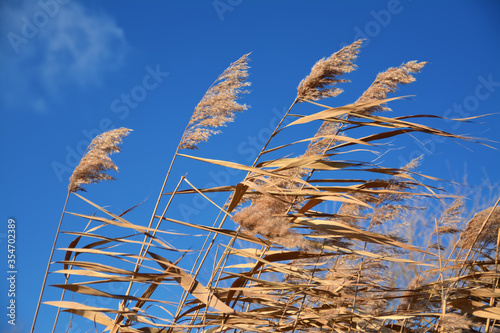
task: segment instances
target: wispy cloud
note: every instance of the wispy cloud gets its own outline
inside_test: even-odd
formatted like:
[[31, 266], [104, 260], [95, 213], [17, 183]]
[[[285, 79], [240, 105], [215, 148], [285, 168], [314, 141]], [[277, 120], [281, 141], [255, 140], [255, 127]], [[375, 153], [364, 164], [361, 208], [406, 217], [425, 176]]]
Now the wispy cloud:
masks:
[[75, 0], [69, 1], [44, 0], [37, 2], [23, 0], [3, 2], [2, 8], [0, 32], [2, 36], [0, 56], [4, 74], [0, 79], [1, 86], [0, 101], [3, 109], [27, 109], [39, 112], [45, 112], [50, 104], [61, 98], [61, 92], [70, 87], [86, 88], [100, 84], [105, 74], [122, 67], [128, 45], [123, 31], [111, 16], [101, 11], [91, 10]]

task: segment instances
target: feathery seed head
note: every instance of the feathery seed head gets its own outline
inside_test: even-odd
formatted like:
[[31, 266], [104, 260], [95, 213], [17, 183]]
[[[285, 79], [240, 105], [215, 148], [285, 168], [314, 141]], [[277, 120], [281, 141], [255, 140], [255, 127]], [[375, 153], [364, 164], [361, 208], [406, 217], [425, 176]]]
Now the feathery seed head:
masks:
[[338, 95], [343, 91], [335, 86], [336, 84], [342, 82], [349, 82], [349, 80], [337, 78], [346, 73], [352, 72], [357, 67], [353, 63], [357, 57], [363, 40], [360, 39], [336, 52], [326, 59], [322, 58], [313, 66], [310, 74], [299, 83], [297, 99], [314, 100], [318, 100], [329, 97], [333, 97]]
[[440, 234], [454, 234], [460, 232], [460, 225], [462, 222], [462, 216], [464, 212], [464, 202], [463, 198], [457, 198], [443, 213], [439, 221], [439, 225], [437, 231]]
[[287, 219], [278, 215], [285, 213], [287, 208], [287, 204], [279, 200], [265, 196], [253, 201], [251, 205], [242, 209], [234, 215], [233, 220], [244, 228], [245, 231], [253, 235], [260, 235], [275, 243], [289, 248], [306, 246], [306, 243], [302, 236], [290, 230], [290, 225]]
[[[289, 248], [297, 247], [306, 248], [308, 244], [304, 237], [290, 229], [291, 226], [289, 220], [284, 216], [294, 204], [300, 203], [301, 199], [297, 198], [292, 201], [286, 195], [282, 196], [274, 196], [262, 195], [260, 196], [251, 198], [251, 205], [242, 208], [233, 216], [233, 220], [244, 228], [244, 231], [254, 235], [260, 235], [273, 242], [282, 246]], [[275, 191], [284, 191], [293, 189], [299, 186], [295, 181], [276, 177], [259, 178], [254, 183], [263, 189], [271, 189]], [[291, 168], [279, 172], [279, 174], [301, 179], [306, 173], [306, 170], [302, 168]]]
[[248, 76], [248, 53], [233, 63], [221, 74], [204, 95], [202, 99], [196, 107], [190, 120], [187, 129], [183, 135], [179, 149], [197, 149], [197, 144], [208, 140], [211, 135], [218, 134], [220, 131], [213, 129], [221, 126], [225, 126], [226, 123], [234, 121], [234, 114], [248, 109], [248, 106], [244, 104], [239, 104], [235, 101], [244, 93], [250, 93], [242, 88], [250, 86], [250, 82], [245, 81]]
[[473, 321], [465, 315], [461, 315], [454, 313], [447, 313], [442, 317], [441, 317], [439, 321], [440, 327], [440, 332], [447, 333], [447, 332], [451, 333], [452, 332], [456, 333], [463, 332], [474, 332], [470, 330], [474, 325]]
[[74, 170], [72, 176], [70, 177], [69, 192], [82, 191], [86, 190], [81, 186], [84, 184], [97, 183], [103, 180], [113, 180], [114, 178], [104, 173], [112, 169], [118, 171], [118, 167], [114, 163], [109, 157], [108, 155], [120, 151], [120, 147], [117, 145], [122, 142], [122, 138], [127, 135], [132, 130], [125, 128], [119, 128], [102, 133], [94, 138], [88, 147], [78, 166]]
[[[378, 74], [375, 80], [365, 92], [361, 96], [357, 101], [357, 103], [369, 102], [369, 101], [386, 99], [389, 92], [394, 93], [398, 88], [398, 84], [408, 84], [414, 82], [416, 79], [410, 74], [415, 73], [419, 73], [423, 67], [428, 63], [426, 62], [411, 61], [398, 67], [392, 67], [383, 72]], [[391, 109], [383, 105], [376, 105], [363, 110], [359, 113], [366, 114], [371, 114], [378, 111], [388, 111]]]
[[[466, 249], [472, 246], [475, 248], [481, 248], [496, 243], [498, 231], [500, 224], [500, 206], [496, 206], [492, 213], [492, 207], [483, 210], [475, 214], [471, 220], [467, 224], [466, 229], [462, 232], [458, 246]], [[484, 222], [491, 212], [491, 215], [485, 225], [479, 236], [475, 242], [476, 236], [479, 232]]]

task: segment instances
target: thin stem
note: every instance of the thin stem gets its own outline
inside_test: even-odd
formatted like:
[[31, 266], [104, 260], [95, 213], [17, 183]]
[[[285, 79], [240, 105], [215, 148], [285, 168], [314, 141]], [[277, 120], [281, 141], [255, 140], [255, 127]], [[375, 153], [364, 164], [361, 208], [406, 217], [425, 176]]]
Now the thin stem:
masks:
[[[252, 166], [256, 165], [259, 159], [265, 152], [265, 150], [273, 137], [278, 133], [279, 128], [293, 107], [299, 100], [296, 98], [287, 111], [264, 146], [259, 154], [255, 160]], [[224, 259], [222, 267], [217, 267], [217, 270], [213, 273], [220, 269], [218, 280], [227, 262], [228, 250], [232, 245], [238, 236], [241, 226], [239, 226], [236, 235], [232, 238], [230, 243], [224, 252], [220, 262]], [[260, 257], [263, 257], [267, 251], [271, 247], [267, 246], [263, 246]], [[241, 295], [241, 291], [235, 296], [235, 300], [233, 302], [234, 306]], [[289, 206], [286, 213], [290, 211], [297, 198], [294, 198], [293, 202]], [[332, 139], [325, 149], [325, 152], [335, 140]], [[313, 176], [314, 170], [312, 170], [308, 176], [307, 181]], [[343, 123], [337, 132], [337, 134], [342, 129]], [[302, 189], [305, 185], [303, 183], [301, 187]], [[298, 317], [297, 318], [294, 324], [296, 324]], [[292, 219], [292, 223], [293, 221], [296, 219]], [[305, 298], [302, 300], [305, 301]], [[213, 275], [211, 279], [212, 281]]]
[[297, 97], [290, 106], [286, 113], [283, 116], [273, 132], [267, 141], [254, 161], [252, 165], [253, 168], [257, 163], [262, 155], [264, 154], [265, 150], [271, 141], [274, 136], [278, 133], [278, 130], [286, 118], [293, 107], [299, 100]]
[[460, 277], [467, 263], [467, 261], [473, 249], [475, 244], [483, 231], [486, 225], [493, 213], [495, 209], [498, 205], [500, 202], [500, 197], [499, 197], [493, 207], [492, 207], [490, 212], [477, 233], [463, 261], [463, 263], [459, 272]]
[[[159, 196], [152, 216], [148, 225], [148, 229], [151, 228], [157, 210], [165, 187], [174, 162], [177, 155], [178, 148], [172, 160], [166, 176]], [[142, 264], [143, 259], [142, 258], [143, 253], [147, 252], [152, 241], [152, 237], [147, 245], [146, 250], [144, 251], [144, 245], [148, 237], [146, 234], [142, 243], [140, 252], [139, 253], [139, 257], [136, 262], [134, 270], [134, 274], [138, 272]], [[118, 323], [124, 318], [122, 314], [117, 314], [112, 332], [112, 333], [116, 333], [118, 329]], [[162, 217], [160, 218], [152, 235], [154, 237], [162, 221]], [[131, 290], [134, 281], [130, 281], [128, 288], [125, 294], [127, 297]], [[165, 214], [173, 198], [174, 194], [172, 194], [162, 216]], [[181, 177], [174, 192], [178, 189], [184, 177]], [[124, 309], [128, 301], [125, 299], [123, 299], [122, 304]]]
[[444, 289], [443, 273], [443, 269], [441, 251], [440, 246], [439, 231], [437, 219], [435, 219], [435, 225], [436, 235], [437, 245], [439, 260], [440, 278], [441, 280], [441, 293], [442, 291], [441, 298], [442, 298], [441, 302], [441, 314], [440, 318], [436, 320], [435, 326], [435, 330], [437, 331], [439, 327], [441, 321], [444, 317], [446, 313], [446, 297]]
[[[163, 195], [163, 191], [164, 191], [175, 161], [181, 146], [182, 139], [187, 131], [190, 125], [192, 116], [185, 128], [180, 141], [176, 148], [163, 183], [156, 202], [148, 227], [150, 228], [153, 222], [161, 200]], [[118, 329], [117, 324], [123, 319], [123, 315], [117, 314], [115, 318], [115, 322], [113, 328], [110, 332], [112, 333], [116, 333]], [[138, 259], [135, 266], [134, 271], [135, 273], [139, 270], [141, 263], [142, 265], [142, 260]], [[131, 281], [129, 284], [127, 291], [125, 295], [128, 296], [131, 290], [133, 282]], [[122, 302], [122, 305], [125, 306], [126, 301], [125, 298]], [[142, 253], [143, 248], [142, 246], [139, 255], [143, 254]], [[162, 220], [160, 220], [157, 226], [158, 228]], [[174, 198], [172, 194], [171, 199]]]
[[[216, 267], [213, 271], [209, 281], [207, 284], [207, 288], [212, 284], [216, 275], [220, 269], [221, 273], [224, 268], [227, 261], [227, 257], [229, 252], [228, 248], [231, 247], [238, 237], [242, 226], [239, 226], [236, 231], [236, 234], [232, 237], [224, 251]], [[252, 165], [253, 168], [258, 162], [261, 156], [264, 154], [265, 150], [271, 141], [273, 137], [277, 134], [279, 129], [286, 118], [295, 104], [299, 101], [297, 97], [295, 99], [281, 119], [255, 159]], [[211, 249], [213, 245], [218, 234], [215, 234], [209, 246], [206, 251], [205, 258]], [[225, 213], [219, 225], [219, 228], [222, 228], [228, 216]], [[250, 173], [246, 174], [245, 179], [247, 178]], [[198, 272], [201, 267], [199, 267], [197, 271]], [[230, 197], [227, 200], [229, 203]]]
[[49, 270], [52, 260], [59, 234], [63, 219], [69, 198], [70, 194], [70, 191], [68, 190], [64, 205], [58, 226], [49, 258], [46, 269], [42, 285], [42, 288], [39, 297], [35, 313], [31, 328], [30, 333], [33, 333], [36, 322], [44, 291]]
[[[56, 332], [55, 331], [58, 320], [60, 313], [61, 309], [62, 308], [58, 307], [56, 315], [53, 326], [52, 331], [52, 333]], [[66, 289], [63, 289], [62, 292], [60, 300], [62, 302], [64, 299]], [[69, 274], [68, 274], [65, 279], [65, 285], [67, 285], [69, 278]]]
[[[214, 234], [207, 250], [205, 252], [205, 247], [208, 242], [209, 238], [212, 233], [210, 232], [205, 239], [203, 246], [201, 248], [200, 252], [195, 261], [191, 270], [190, 274], [193, 278], [193, 284], [196, 279], [208, 255], [211, 248], [217, 237], [217, 233]], [[177, 307], [173, 323], [176, 323], [181, 310], [184, 305], [188, 295], [188, 291], [184, 291], [181, 296], [181, 299]], [[229, 214], [224, 209], [213, 203], [215, 205], [219, 208], [219, 213], [212, 226], [214, 228], [216, 227], [216, 223], [223, 212], [227, 215]], [[196, 188], [186, 179], [186, 181], [194, 189], [200, 194], [209, 200], [205, 195]], [[198, 262], [203, 252], [205, 253], [198, 266]], [[220, 230], [221, 226], [218, 227]]]

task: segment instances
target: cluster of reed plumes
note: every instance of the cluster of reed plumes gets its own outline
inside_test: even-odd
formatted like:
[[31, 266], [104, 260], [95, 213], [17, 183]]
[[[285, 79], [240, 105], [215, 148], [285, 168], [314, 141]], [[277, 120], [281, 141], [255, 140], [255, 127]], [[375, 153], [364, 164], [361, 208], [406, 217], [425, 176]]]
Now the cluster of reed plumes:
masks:
[[[117, 168], [109, 157], [128, 130], [122, 129], [102, 134], [91, 145], [71, 178], [68, 195], [89, 205], [89, 211], [73, 214], [63, 209], [63, 217], [74, 219], [64, 234], [74, 238], [69, 244], [62, 244], [60, 258], [47, 266], [60, 281], [52, 285], [62, 290], [61, 299], [43, 302], [58, 308], [53, 328], [77, 324], [95, 331], [126, 332], [421, 332], [496, 332], [500, 330], [499, 276], [500, 213], [498, 203], [473, 215], [462, 199], [438, 190], [433, 177], [418, 173], [419, 157], [403, 167], [387, 165], [371, 158], [387, 153], [387, 143], [402, 135], [425, 134], [475, 141], [471, 138], [450, 133], [412, 121], [436, 116], [421, 115], [398, 117], [389, 112], [388, 103], [405, 97], [389, 97], [400, 85], [412, 83], [426, 62], [410, 61], [380, 73], [362, 95], [350, 105], [333, 106], [334, 100], [320, 101], [339, 95], [343, 90], [337, 86], [350, 82], [343, 76], [356, 69], [355, 63], [363, 41], [359, 40], [315, 64], [307, 77], [300, 82], [296, 97], [252, 165], [178, 153], [182, 149], [195, 149], [248, 106], [236, 103], [248, 85], [248, 53], [233, 63], [221, 74], [196, 107], [173, 157], [149, 222], [128, 220], [125, 213], [117, 214], [76, 193], [83, 185], [112, 178], [103, 172]], [[217, 168], [229, 168], [247, 172], [238, 183], [202, 188], [183, 175], [175, 187], [168, 182], [176, 158], [190, 159], [202, 173]], [[188, 202], [192, 198], [205, 203], [206, 210], [191, 221], [184, 219], [172, 208]], [[429, 232], [415, 235], [418, 216]], [[272, 146], [276, 135], [288, 137], [287, 143]], [[289, 113], [299, 103], [307, 114]], [[219, 202], [218, 192], [228, 194], [226, 202]], [[319, 129], [308, 136], [308, 129], [315, 123]], [[83, 231], [78, 221], [86, 222]]]

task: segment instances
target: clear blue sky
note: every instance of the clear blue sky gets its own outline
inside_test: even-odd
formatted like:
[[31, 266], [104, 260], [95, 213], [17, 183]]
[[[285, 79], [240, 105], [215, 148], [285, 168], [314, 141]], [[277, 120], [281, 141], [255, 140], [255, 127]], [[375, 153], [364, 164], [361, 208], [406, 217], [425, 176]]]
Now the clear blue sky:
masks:
[[[0, 230], [2, 279], [0, 294], [0, 327], [6, 326], [6, 235], [8, 217], [17, 221], [17, 291], [19, 332], [26, 331], [31, 322], [44, 272], [67, 189], [68, 181], [79, 151], [83, 151], [93, 135], [113, 127], [127, 127], [135, 130], [125, 140], [122, 153], [113, 157], [120, 168], [117, 181], [88, 186], [86, 196], [98, 203], [123, 210], [151, 196], [139, 214], [146, 217], [159, 190], [168, 164], [193, 109], [216, 77], [232, 62], [251, 51], [250, 76], [252, 93], [243, 100], [252, 107], [209, 142], [200, 146], [199, 155], [248, 163], [252, 158], [251, 137], [260, 134], [264, 137], [270, 121], [294, 100], [298, 84], [317, 60], [360, 38], [367, 38], [357, 63], [360, 68], [349, 76], [353, 83], [343, 86], [345, 92], [341, 97], [323, 102], [333, 105], [355, 101], [379, 72], [410, 60], [429, 61], [415, 83], [401, 90], [400, 95], [417, 95], [411, 100], [393, 104], [395, 114], [430, 113], [447, 117], [458, 117], [500, 112], [500, 70], [498, 59], [500, 52], [500, 3], [496, 1], [432, 1], [428, 0], [340, 1], [255, 1], [245, 0], [189, 1], [113, 1], [43, 0], [39, 1], [2, 1], [1, 7], [0, 78], [1, 220]], [[387, 164], [398, 166], [421, 153], [425, 155], [422, 172], [433, 176], [461, 181], [465, 175], [469, 184], [499, 183], [500, 152], [467, 142], [464, 147], [450, 140], [439, 142], [424, 138], [425, 146], [409, 138]], [[500, 141], [500, 114], [485, 118], [485, 124], [455, 124], [443, 121], [426, 122], [449, 131]], [[174, 182], [188, 170], [197, 184], [205, 185], [210, 178], [195, 169], [200, 165], [181, 161], [171, 178]]]

